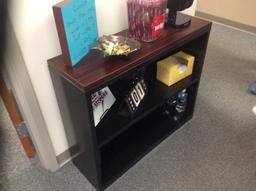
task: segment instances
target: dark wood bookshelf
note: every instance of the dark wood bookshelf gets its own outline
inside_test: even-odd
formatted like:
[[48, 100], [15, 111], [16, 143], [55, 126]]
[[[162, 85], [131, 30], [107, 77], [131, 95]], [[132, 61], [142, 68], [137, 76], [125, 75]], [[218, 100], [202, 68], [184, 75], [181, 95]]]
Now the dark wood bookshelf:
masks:
[[[143, 157], [160, 143], [193, 117], [197, 94], [211, 27], [211, 23], [197, 18], [192, 18], [191, 26], [181, 29], [166, 28], [162, 36], [154, 42], [148, 43], [141, 43], [141, 49], [126, 57], [105, 57], [99, 52], [95, 51], [91, 51], [78, 65], [73, 68], [67, 66], [62, 55], [56, 57], [48, 60], [50, 71], [64, 126], [68, 134], [70, 127], [74, 130], [80, 151], [80, 155], [74, 158], [73, 162], [84, 176], [88, 179], [95, 188], [100, 191], [105, 189]], [[184, 79], [169, 87], [156, 80], [156, 64], [155, 63], [179, 51], [183, 51], [195, 56], [195, 61], [192, 75]], [[124, 106], [124, 97], [127, 92], [127, 88], [129, 85], [129, 77], [135, 71], [143, 68], [146, 70], [145, 78], [148, 88], [148, 93], [137, 111], [132, 116]], [[115, 103], [96, 127], [94, 126], [93, 113], [91, 102], [91, 94], [107, 86], [108, 86], [116, 98]], [[171, 98], [175, 98], [185, 88], [188, 93], [188, 100], [186, 110], [181, 118], [174, 120], [174, 113], [166, 115], [164, 113], [167, 101]], [[122, 30], [121, 34], [126, 32]]]

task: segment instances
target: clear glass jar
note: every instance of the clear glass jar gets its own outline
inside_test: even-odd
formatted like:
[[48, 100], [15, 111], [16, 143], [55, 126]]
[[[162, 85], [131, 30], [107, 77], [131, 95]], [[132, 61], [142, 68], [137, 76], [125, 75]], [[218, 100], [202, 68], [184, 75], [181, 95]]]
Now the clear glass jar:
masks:
[[165, 17], [166, 16], [167, 0], [127, 0], [128, 14], [129, 28], [129, 32], [130, 36], [138, 40], [144, 41], [146, 42], [150, 42], [157, 39], [160, 36], [164, 29]]

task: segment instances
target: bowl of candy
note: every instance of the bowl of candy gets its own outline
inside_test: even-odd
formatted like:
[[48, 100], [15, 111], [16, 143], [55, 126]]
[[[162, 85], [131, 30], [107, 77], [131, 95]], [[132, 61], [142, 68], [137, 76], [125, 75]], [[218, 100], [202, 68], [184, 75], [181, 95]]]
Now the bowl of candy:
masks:
[[98, 44], [96, 48], [104, 53], [104, 56], [118, 56], [122, 55], [127, 56], [131, 53], [136, 51], [139, 50], [141, 45], [140, 44], [137, 40], [123, 36], [113, 35], [107, 35], [109, 36], [105, 36], [99, 37], [98, 42]]

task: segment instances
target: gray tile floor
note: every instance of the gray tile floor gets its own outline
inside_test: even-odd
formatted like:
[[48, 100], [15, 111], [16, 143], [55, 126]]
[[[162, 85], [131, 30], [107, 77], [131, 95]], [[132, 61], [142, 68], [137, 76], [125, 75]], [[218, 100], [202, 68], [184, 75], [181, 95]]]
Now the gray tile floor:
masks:
[[[107, 189], [109, 191], [256, 191], [256, 117], [251, 110], [256, 103], [256, 97], [248, 93], [248, 85], [256, 80], [256, 59], [255, 55], [256, 45], [256, 36], [252, 35], [214, 24], [211, 36], [197, 103], [194, 119], [168, 138]], [[0, 104], [0, 185], [0, 191], [80, 191], [91, 191], [95, 190], [70, 162], [56, 173], [50, 173], [42, 168], [37, 158], [30, 160], [26, 158], [17, 139], [16, 134], [9, 121], [1, 101]]]

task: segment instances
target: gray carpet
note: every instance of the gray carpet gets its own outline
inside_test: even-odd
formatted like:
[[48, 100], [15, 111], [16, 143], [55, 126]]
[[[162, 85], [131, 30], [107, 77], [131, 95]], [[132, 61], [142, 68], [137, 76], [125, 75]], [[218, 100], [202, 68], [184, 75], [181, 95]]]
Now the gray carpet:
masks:
[[[256, 191], [256, 117], [251, 110], [256, 103], [256, 97], [248, 93], [248, 85], [256, 80], [256, 36], [251, 35], [218, 25], [214, 25], [211, 35], [202, 79], [194, 119], [168, 138], [112, 185], [107, 191], [228, 191]], [[65, 191], [94, 191], [92, 187], [70, 162], [56, 173], [50, 173], [43, 169], [37, 159], [30, 160], [26, 159], [1, 103], [0, 132], [0, 147], [2, 147], [0, 162], [0, 191], [44, 191], [48, 190]]]

